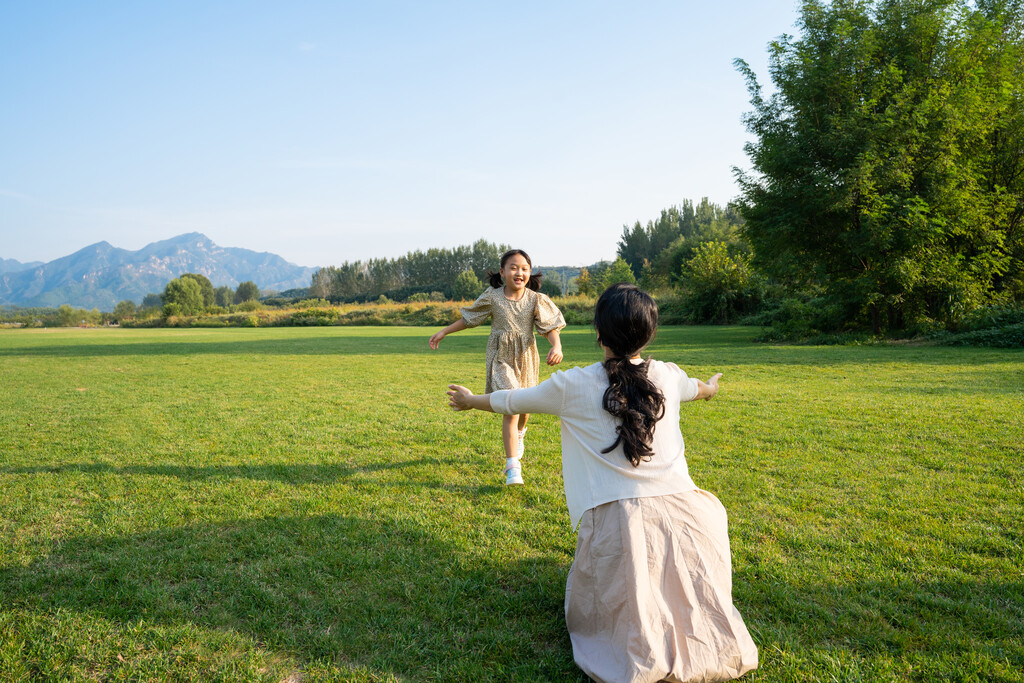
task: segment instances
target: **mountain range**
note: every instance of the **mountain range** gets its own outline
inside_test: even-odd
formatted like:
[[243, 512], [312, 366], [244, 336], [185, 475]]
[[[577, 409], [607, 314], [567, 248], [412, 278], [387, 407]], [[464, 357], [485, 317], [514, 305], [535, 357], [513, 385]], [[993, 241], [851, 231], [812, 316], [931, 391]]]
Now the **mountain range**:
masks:
[[274, 254], [238, 248], [219, 247], [202, 233], [190, 233], [149, 244], [136, 252], [114, 247], [105, 241], [88, 246], [67, 256], [45, 263], [20, 263], [13, 259], [0, 259], [0, 305], [15, 305], [25, 307], [55, 307], [65, 303], [80, 308], [111, 311], [120, 300], [132, 300], [139, 304], [146, 294], [162, 292], [167, 282], [187, 272], [203, 274], [210, 279], [214, 287], [227, 286], [234, 288], [242, 281], [253, 281], [263, 290], [279, 291], [309, 286], [316, 268], [297, 266]]
[[14, 259], [8, 259], [0, 258], [0, 274], [30, 269], [39, 266], [43, 265], [43, 262], [32, 262], [22, 263]]

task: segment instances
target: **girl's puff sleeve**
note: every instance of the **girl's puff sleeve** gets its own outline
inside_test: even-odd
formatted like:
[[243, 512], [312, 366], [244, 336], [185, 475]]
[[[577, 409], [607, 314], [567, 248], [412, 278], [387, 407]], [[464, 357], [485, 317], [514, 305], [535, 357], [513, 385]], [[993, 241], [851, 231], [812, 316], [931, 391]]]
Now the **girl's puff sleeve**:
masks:
[[490, 295], [493, 288], [488, 287], [476, 300], [471, 306], [460, 309], [463, 322], [470, 328], [478, 326], [483, 323], [492, 312], [491, 301]]
[[535, 325], [538, 333], [542, 335], [546, 335], [552, 331], [562, 329], [567, 325], [561, 312], [548, 296], [544, 294], [537, 293], [537, 304], [535, 314]]

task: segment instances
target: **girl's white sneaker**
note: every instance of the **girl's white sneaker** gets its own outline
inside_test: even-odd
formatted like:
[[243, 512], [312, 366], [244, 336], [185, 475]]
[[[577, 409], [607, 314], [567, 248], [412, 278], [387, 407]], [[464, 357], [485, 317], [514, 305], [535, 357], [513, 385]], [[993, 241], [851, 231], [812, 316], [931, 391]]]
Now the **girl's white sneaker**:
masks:
[[518, 464], [505, 470], [506, 477], [505, 486], [516, 485], [523, 485], [524, 481], [522, 477], [521, 468]]

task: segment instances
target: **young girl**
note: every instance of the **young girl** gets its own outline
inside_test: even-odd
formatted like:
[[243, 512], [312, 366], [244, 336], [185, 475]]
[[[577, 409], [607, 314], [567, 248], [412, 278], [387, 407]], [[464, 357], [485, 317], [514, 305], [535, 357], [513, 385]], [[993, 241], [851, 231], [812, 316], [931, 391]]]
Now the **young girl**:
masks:
[[[493, 318], [486, 354], [486, 392], [537, 386], [539, 375], [539, 356], [534, 336], [533, 329], [546, 337], [551, 344], [546, 361], [548, 365], [557, 365], [563, 359], [559, 332], [566, 324], [560, 311], [546, 295], [539, 293], [541, 275], [532, 273], [532, 263], [525, 251], [514, 249], [501, 255], [499, 272], [490, 275], [490, 285], [471, 307], [461, 308], [462, 318], [436, 333], [429, 340], [430, 349], [436, 349], [446, 335], [482, 324], [489, 316]], [[505, 469], [506, 485], [523, 484], [521, 466], [528, 413], [504, 415], [502, 429], [504, 450], [506, 457]]]
[[689, 377], [674, 364], [640, 358], [640, 352], [656, 332], [657, 308], [652, 299], [633, 285], [615, 284], [596, 301], [594, 324], [606, 360], [588, 367], [559, 372], [533, 388], [475, 396], [463, 386], [449, 385], [449, 404], [456, 410], [476, 409], [504, 413], [541, 412], [561, 417], [563, 480], [571, 522], [578, 531], [577, 549], [566, 585], [565, 612], [576, 663], [597, 682], [716, 681], [739, 677], [757, 666], [757, 650], [731, 598], [731, 566], [725, 509], [714, 495], [697, 488], [689, 476], [679, 424], [680, 403], [717, 395], [720, 373], [705, 382]]

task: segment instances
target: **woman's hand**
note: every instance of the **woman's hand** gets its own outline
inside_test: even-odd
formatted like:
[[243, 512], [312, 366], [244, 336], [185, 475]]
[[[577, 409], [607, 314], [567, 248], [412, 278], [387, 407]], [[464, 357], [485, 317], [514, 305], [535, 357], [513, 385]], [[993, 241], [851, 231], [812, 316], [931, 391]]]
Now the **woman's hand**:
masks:
[[708, 380], [706, 384], [710, 389], [710, 395], [703, 396], [704, 400], [709, 400], [715, 396], [718, 392], [719, 388], [719, 380], [722, 376], [722, 373], [717, 373]]
[[559, 364], [563, 359], [562, 349], [560, 345], [555, 345], [550, 349], [546, 359], [547, 365], [551, 366]]
[[431, 336], [428, 343], [430, 348], [433, 350], [437, 349], [441, 341], [446, 335], [444, 329]]
[[449, 384], [447, 393], [449, 397], [449, 404], [452, 409], [456, 411], [469, 410], [473, 407], [470, 403], [470, 399], [475, 395], [467, 388], [459, 385]]

